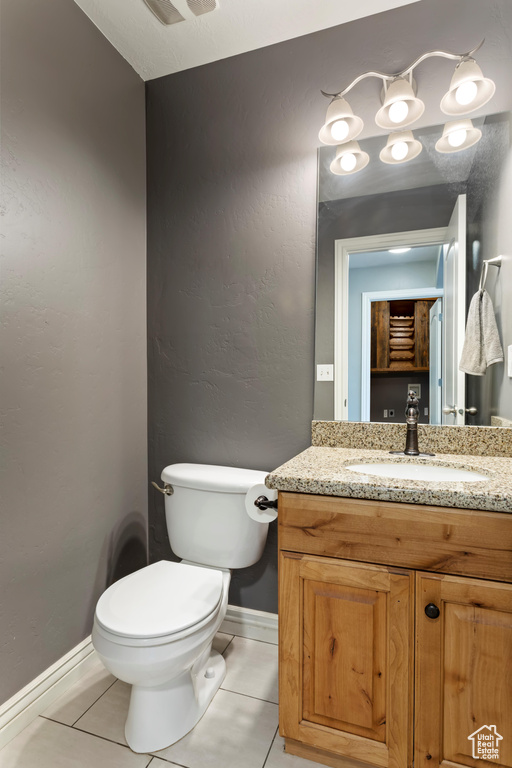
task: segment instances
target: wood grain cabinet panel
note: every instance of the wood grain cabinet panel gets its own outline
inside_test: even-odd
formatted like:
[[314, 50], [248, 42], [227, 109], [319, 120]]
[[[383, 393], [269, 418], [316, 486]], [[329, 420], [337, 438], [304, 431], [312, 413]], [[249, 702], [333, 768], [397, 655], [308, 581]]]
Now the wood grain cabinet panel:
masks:
[[[512, 766], [512, 585], [435, 575], [417, 574], [416, 621], [417, 628], [416, 663], [416, 698], [415, 765], [424, 768], [463, 766], [479, 768], [483, 765]], [[483, 748], [496, 746], [498, 752], [485, 761], [485, 751], [475, 758], [479, 746]], [[428, 618], [424, 608], [432, 602], [440, 611], [438, 618]]]
[[281, 696], [280, 718], [282, 735], [292, 739], [384, 768], [405, 768], [410, 763], [411, 743], [409, 738], [412, 715], [412, 685], [413, 619], [412, 604], [413, 578], [410, 572], [338, 560], [282, 553], [280, 565], [280, 626], [281, 643], [280, 664]]

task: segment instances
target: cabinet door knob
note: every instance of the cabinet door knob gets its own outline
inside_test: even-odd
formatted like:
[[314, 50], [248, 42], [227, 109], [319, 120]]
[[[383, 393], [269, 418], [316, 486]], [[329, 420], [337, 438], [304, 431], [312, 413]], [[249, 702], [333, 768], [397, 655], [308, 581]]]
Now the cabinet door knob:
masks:
[[425, 608], [425, 614], [426, 614], [428, 618], [434, 619], [438, 618], [440, 614], [440, 610], [439, 609], [435, 604], [431, 603], [429, 603]]

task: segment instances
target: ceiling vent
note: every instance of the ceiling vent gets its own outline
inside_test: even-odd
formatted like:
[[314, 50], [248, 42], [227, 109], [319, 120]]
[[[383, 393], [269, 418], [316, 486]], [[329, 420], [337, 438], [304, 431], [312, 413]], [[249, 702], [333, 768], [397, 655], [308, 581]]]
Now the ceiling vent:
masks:
[[190, 10], [197, 16], [205, 14], [211, 12], [217, 8], [217, 4], [216, 0], [187, 0], [187, 4]]
[[162, 23], [166, 25], [170, 25], [186, 20], [169, 0], [144, 0], [146, 4], [149, 8]]
[[[166, 25], [171, 25], [187, 20], [170, 0], [144, 0], [147, 6], [162, 23]], [[185, 0], [189, 9], [196, 17], [210, 12], [217, 8], [217, 0]]]

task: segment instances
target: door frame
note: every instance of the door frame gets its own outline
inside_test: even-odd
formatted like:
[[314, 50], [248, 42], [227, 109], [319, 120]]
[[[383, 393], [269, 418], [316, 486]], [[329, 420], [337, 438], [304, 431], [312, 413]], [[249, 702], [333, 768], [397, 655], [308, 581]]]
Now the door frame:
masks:
[[432, 286], [431, 288], [409, 289], [403, 289], [392, 291], [362, 292], [362, 320], [361, 324], [362, 346], [361, 373], [361, 421], [370, 421], [371, 362], [371, 302], [376, 301], [391, 301], [403, 299], [414, 299], [439, 298], [443, 297], [443, 290]]
[[442, 244], [446, 242], [446, 227], [407, 231], [336, 240], [334, 258], [334, 378], [334, 419], [348, 421], [348, 299], [349, 257], [351, 253], [382, 250], [395, 246], [400, 247]]

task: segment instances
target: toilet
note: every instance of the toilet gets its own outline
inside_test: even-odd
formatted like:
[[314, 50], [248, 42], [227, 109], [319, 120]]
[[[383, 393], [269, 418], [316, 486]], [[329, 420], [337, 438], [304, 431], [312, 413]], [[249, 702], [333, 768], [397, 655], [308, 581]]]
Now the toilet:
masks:
[[126, 741], [134, 752], [153, 752], [170, 746], [191, 730], [203, 715], [225, 676], [226, 667], [224, 658], [212, 648], [212, 641], [226, 614], [231, 569], [248, 567], [260, 559], [267, 539], [268, 522], [258, 522], [246, 512], [246, 495], [256, 484], [263, 484], [267, 473], [253, 470], [196, 464], [175, 464], [164, 468], [161, 477], [166, 485], [165, 506], [166, 522], [172, 549], [181, 562], [159, 561], [115, 582], [100, 598], [96, 608], [92, 636], [93, 645], [105, 666], [114, 676], [132, 685], [130, 703], [125, 728]]

